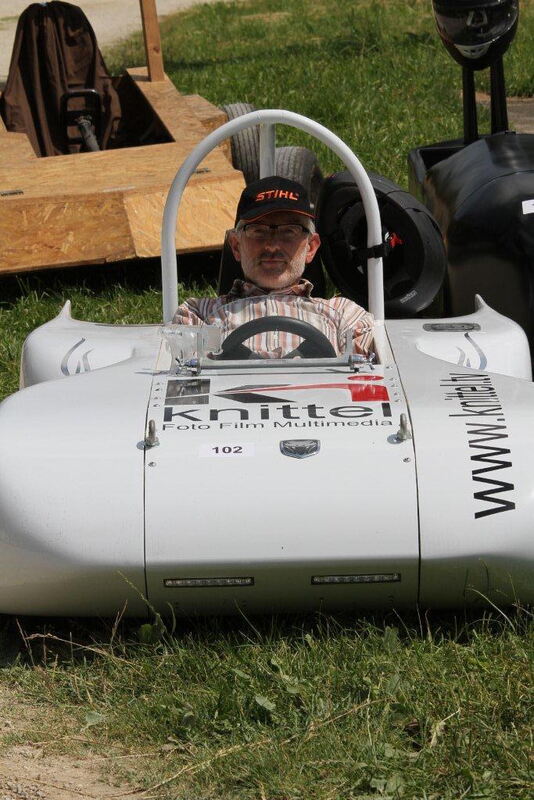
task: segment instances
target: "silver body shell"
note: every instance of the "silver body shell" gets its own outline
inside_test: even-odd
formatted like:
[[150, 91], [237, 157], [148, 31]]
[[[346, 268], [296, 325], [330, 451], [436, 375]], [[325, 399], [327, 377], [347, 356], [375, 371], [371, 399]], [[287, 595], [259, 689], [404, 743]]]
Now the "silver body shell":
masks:
[[454, 608], [465, 604], [531, 602], [534, 598], [534, 393], [527, 340], [520, 328], [479, 301], [475, 314], [453, 320], [396, 320], [376, 327], [377, 364], [355, 371], [334, 362], [311, 367], [305, 363], [212, 365], [193, 377], [173, 374], [160, 326], [109, 326], [72, 320], [67, 305], [57, 318], [33, 332], [25, 343], [21, 367], [21, 390], [0, 404], [0, 613], [68, 615], [113, 615], [125, 607], [128, 615], [143, 615], [148, 604], [162, 613], [188, 614], [343, 608], [437, 606]]

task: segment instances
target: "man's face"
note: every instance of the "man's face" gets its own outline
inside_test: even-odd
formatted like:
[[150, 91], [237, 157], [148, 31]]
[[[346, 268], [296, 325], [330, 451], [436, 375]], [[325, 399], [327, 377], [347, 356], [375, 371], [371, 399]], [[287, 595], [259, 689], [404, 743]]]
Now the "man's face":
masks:
[[[281, 241], [273, 231], [269, 239], [261, 240], [248, 239], [243, 230], [229, 235], [229, 241], [234, 257], [240, 262], [245, 278], [261, 288], [269, 290], [285, 288], [295, 283], [303, 274], [306, 264], [312, 260], [320, 244], [319, 234], [306, 235], [294, 242]], [[281, 211], [268, 214], [254, 221], [266, 225], [292, 224], [309, 225], [308, 217], [288, 211]]]

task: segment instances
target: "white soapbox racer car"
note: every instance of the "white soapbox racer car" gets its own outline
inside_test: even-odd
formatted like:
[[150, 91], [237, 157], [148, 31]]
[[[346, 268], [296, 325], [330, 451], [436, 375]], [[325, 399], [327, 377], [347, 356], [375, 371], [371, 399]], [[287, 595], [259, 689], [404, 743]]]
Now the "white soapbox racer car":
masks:
[[[480, 603], [530, 603], [534, 597], [534, 388], [528, 344], [522, 329], [478, 299], [476, 313], [453, 319], [384, 319], [380, 213], [369, 178], [357, 158], [341, 140], [319, 124], [288, 111], [257, 111], [233, 120], [210, 134], [182, 165], [169, 192], [162, 229], [163, 325], [115, 326], [72, 320], [68, 303], [57, 317], [31, 334], [24, 344], [20, 390], [0, 406], [0, 613], [64, 615], [113, 615], [125, 607], [128, 615], [143, 615], [148, 607], [178, 614], [377, 607], [452, 607]], [[212, 326], [194, 328], [169, 324], [178, 302], [175, 233], [179, 202], [188, 178], [213, 146], [249, 126], [260, 125], [261, 175], [273, 174], [275, 125], [287, 123], [316, 137], [337, 153], [357, 183], [367, 215], [369, 306], [375, 317], [374, 359], [347, 354], [334, 358], [321, 341], [312, 343], [310, 358], [242, 360], [231, 356], [254, 330], [238, 330], [223, 360], [213, 357], [221, 348], [221, 330]], [[259, 322], [268, 328], [286, 324], [272, 318]], [[302, 328], [306, 341], [315, 336]]]

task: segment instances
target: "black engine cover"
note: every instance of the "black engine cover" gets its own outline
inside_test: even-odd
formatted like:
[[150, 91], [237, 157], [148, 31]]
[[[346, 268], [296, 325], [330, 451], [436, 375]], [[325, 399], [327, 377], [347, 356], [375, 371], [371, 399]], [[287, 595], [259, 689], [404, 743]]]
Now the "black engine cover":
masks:
[[[534, 276], [534, 136], [530, 134], [500, 133], [486, 137], [460, 149], [429, 167], [422, 182], [422, 198], [438, 222], [446, 243], [448, 263], [448, 311], [454, 315], [468, 313], [474, 309], [474, 295], [478, 293], [492, 307], [520, 323], [531, 339], [534, 332], [533, 280]], [[430, 148], [421, 148], [410, 155], [412, 172], [420, 172], [421, 161], [430, 153]]]

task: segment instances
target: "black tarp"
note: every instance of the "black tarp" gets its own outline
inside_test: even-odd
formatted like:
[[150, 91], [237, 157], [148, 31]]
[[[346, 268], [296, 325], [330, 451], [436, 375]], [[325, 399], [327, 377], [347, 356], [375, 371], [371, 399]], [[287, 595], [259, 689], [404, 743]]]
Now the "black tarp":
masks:
[[[32, 3], [19, 18], [7, 82], [0, 101], [0, 113], [8, 130], [26, 133], [36, 153], [44, 157], [79, 151], [80, 145], [68, 144], [65, 124], [61, 112], [62, 97], [68, 90], [95, 89], [100, 94], [103, 110], [100, 145], [103, 150], [113, 145], [121, 114], [119, 100], [99, 49], [93, 29], [82, 10], [77, 6], [58, 0], [46, 3]], [[76, 100], [78, 107], [83, 107], [83, 100]]]

